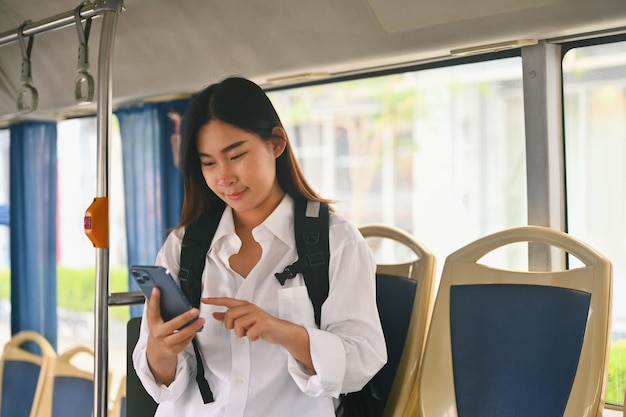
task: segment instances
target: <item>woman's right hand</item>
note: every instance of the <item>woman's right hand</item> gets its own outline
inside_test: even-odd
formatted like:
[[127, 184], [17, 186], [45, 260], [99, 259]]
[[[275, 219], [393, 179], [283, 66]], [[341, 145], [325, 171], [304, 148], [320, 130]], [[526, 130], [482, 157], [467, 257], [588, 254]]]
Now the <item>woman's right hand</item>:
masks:
[[147, 345], [147, 360], [156, 381], [161, 384], [169, 385], [174, 379], [176, 370], [177, 356], [191, 341], [197, 332], [205, 324], [205, 319], [200, 317], [185, 327], [181, 329], [186, 323], [197, 317], [199, 313], [198, 309], [194, 308], [164, 323], [160, 310], [160, 292], [159, 288], [154, 288], [151, 295], [150, 299], [146, 301], [146, 317], [149, 330]]

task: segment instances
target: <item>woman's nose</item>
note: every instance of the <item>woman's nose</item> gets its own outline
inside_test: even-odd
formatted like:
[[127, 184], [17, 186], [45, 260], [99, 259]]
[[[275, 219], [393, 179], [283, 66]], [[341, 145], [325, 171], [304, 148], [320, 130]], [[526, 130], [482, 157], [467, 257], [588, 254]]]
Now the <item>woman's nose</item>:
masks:
[[218, 182], [218, 186], [223, 187], [232, 185], [235, 181], [235, 177], [233, 173], [230, 169], [226, 168], [221, 168], [219, 173]]
[[231, 185], [235, 182], [233, 178], [220, 178], [222, 179], [218, 180], [218, 185], [221, 187], [226, 187]]

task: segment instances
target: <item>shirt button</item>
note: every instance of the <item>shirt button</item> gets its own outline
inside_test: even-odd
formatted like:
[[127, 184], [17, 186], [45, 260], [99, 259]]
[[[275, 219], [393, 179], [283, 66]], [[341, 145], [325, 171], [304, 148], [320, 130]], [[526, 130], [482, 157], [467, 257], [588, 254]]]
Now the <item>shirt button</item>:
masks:
[[239, 344], [243, 344], [245, 341], [243, 337], [239, 337], [237, 340], [237, 341]]
[[235, 383], [236, 381], [236, 384], [240, 385], [244, 383], [244, 379], [241, 377], [237, 377]]

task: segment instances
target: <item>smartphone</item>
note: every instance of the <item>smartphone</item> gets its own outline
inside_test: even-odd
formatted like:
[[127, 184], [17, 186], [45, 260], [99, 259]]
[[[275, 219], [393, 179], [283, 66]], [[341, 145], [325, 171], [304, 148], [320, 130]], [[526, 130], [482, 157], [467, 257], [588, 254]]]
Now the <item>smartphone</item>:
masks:
[[[131, 267], [130, 271], [131, 275], [136, 281], [147, 298], [150, 299], [153, 287], [159, 287], [161, 294], [161, 302], [160, 300], [161, 315], [164, 321], [168, 321], [177, 316], [193, 308], [191, 304], [180, 287], [175, 281], [167, 269], [160, 266], [150, 265], [136, 265]], [[185, 327], [197, 319], [196, 317], [181, 328]]]

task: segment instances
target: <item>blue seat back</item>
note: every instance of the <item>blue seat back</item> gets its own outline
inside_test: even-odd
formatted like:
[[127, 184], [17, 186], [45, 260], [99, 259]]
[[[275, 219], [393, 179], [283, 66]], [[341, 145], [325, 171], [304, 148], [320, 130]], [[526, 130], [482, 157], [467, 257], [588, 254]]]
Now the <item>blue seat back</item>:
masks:
[[126, 406], [127, 400], [126, 402], [126, 397], [123, 397], [121, 400], [120, 417], [126, 417]]
[[39, 365], [29, 362], [15, 361], [9, 360], [4, 363], [2, 391], [2, 401], [0, 411], [0, 417], [29, 417], [30, 415], [41, 369]]
[[[382, 400], [382, 407], [386, 404], [403, 353], [413, 308], [417, 286], [417, 281], [402, 277], [389, 275], [377, 274], [376, 278], [377, 298], [377, 303], [387, 349], [388, 361], [372, 380], [373, 387]], [[384, 408], [380, 408], [381, 415]]]
[[480, 285], [455, 285], [450, 288], [450, 325], [454, 381], [457, 407], [459, 416], [483, 416], [496, 415], [500, 417], [515, 416], [550, 417], [563, 415], [573, 383], [580, 357], [591, 296], [586, 292], [564, 288], [530, 285], [505, 285], [484, 284]]
[[52, 410], [52, 417], [91, 417], [94, 406], [94, 386], [93, 381], [81, 378], [59, 376], [54, 379]]

